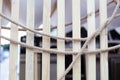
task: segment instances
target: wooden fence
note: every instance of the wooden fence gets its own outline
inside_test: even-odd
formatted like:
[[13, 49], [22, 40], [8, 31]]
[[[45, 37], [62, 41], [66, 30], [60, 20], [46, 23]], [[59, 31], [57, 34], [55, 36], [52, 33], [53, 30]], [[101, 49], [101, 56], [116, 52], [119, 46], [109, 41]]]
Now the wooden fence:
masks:
[[[117, 5], [113, 13], [112, 17], [108, 18], [107, 17], [107, 0], [99, 0], [99, 15], [100, 19], [99, 24], [100, 22], [100, 26], [97, 30], [96, 28], [95, 19], [95, 0], [87, 0], [87, 17], [88, 33], [88, 37], [84, 38], [81, 37], [81, 15], [80, 17], [81, 10], [80, 12], [81, 7], [80, 6], [81, 0], [72, 0], [72, 31], [73, 33], [71, 38], [65, 37], [66, 32], [65, 31], [65, 0], [57, 0], [57, 12], [58, 14], [57, 19], [58, 17], [57, 23], [58, 21], [57, 30], [57, 36], [54, 36], [50, 35], [51, 29], [52, 29], [50, 15], [51, 17], [51, 0], [43, 0], [43, 32], [40, 32], [34, 29], [34, 12], [35, 0], [27, 0], [27, 26], [22, 25], [18, 22], [19, 16], [19, 0], [12, 0], [11, 5], [12, 3], [11, 12], [11, 18], [6, 17], [2, 12], [2, 0], [0, 0], [0, 31], [2, 30], [1, 27], [2, 29], [1, 19], [4, 18], [12, 23], [10, 31], [10, 38], [8, 38], [0, 34], [0, 37], [10, 41], [10, 55], [9, 76], [9, 80], [16, 80], [18, 79], [17, 70], [18, 54], [17, 54], [19, 49], [18, 46], [19, 45], [26, 47], [26, 61], [25, 66], [26, 64], [25, 73], [25, 80], [38, 80], [37, 56], [39, 52], [40, 53], [42, 54], [42, 80], [50, 80], [50, 54], [56, 54], [57, 56], [57, 73], [56, 80], [65, 80], [65, 77], [68, 72], [72, 69], [73, 70], [72, 75], [72, 80], [81, 80], [81, 55], [85, 53], [86, 61], [86, 80], [96, 80], [96, 53], [100, 53], [100, 79], [103, 80], [109, 80], [108, 73], [109, 73], [108, 68], [108, 50], [110, 50], [110, 48], [108, 48], [107, 29], [107, 24], [109, 24], [114, 17], [119, 4], [119, 0], [118, 0]], [[21, 42], [19, 42], [18, 37], [19, 27], [22, 27], [22, 30], [26, 31], [26, 44]], [[43, 39], [42, 40], [42, 48], [34, 46], [34, 35], [37, 34], [42, 35]], [[73, 60], [72, 62], [66, 70], [65, 68], [65, 55], [71, 55], [73, 56]], [[57, 49], [54, 49], [50, 48], [50, 38], [53, 38], [57, 40]], [[66, 50], [65, 45], [65, 41], [69, 41], [67, 40], [72, 41], [72, 51]], [[96, 49], [96, 42], [95, 37], [100, 34], [100, 49]], [[85, 41], [84, 45], [82, 46], [80, 42]], [[120, 46], [116, 46], [119, 47], [120, 47]]]

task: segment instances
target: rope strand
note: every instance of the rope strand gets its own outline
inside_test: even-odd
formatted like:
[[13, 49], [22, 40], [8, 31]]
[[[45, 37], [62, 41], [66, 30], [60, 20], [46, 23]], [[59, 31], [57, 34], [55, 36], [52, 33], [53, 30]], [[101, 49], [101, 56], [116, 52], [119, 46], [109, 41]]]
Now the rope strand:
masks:
[[99, 27], [91, 37], [87, 38], [80, 38], [74, 39], [76, 38], [61, 37], [53, 36], [48, 34], [42, 33], [44, 32], [39, 32], [35, 30], [29, 29], [28, 27], [21, 24], [7, 17], [1, 13], [0, 12], [0, 16], [13, 23], [13, 24], [17, 24], [16, 25], [21, 27], [25, 30], [27, 31], [27, 30], [32, 32], [36, 34], [41, 34], [39, 35], [45, 36], [56, 39], [67, 40], [71, 40], [71, 41], [75, 40], [79, 41], [83, 41], [87, 40], [86, 41], [81, 49], [82, 50], [78, 52], [68, 51], [60, 51], [53, 49], [45, 49], [34, 46], [31, 46], [21, 42], [15, 41], [1, 35], [0, 36], [0, 37], [9, 41], [13, 43], [21, 45], [21, 46], [35, 50], [38, 50], [40, 52], [48, 52], [57, 54], [57, 53], [70, 55], [71, 54], [77, 54], [76, 58], [74, 59], [70, 65], [66, 70], [61, 76], [59, 80], [62, 80], [65, 75], [69, 72], [78, 58], [79, 56], [83, 54], [94, 53], [104, 52], [112, 50], [119, 48], [120, 48], [120, 44], [116, 46], [107, 48], [108, 49], [98, 49], [94, 51], [87, 51], [85, 50], [87, 45], [88, 45], [91, 40], [92, 40], [101, 33], [102, 30], [103, 32], [104, 28], [106, 28], [108, 24], [110, 24], [113, 19], [119, 16], [120, 16], [120, 14], [115, 15], [117, 14], [116, 13], [118, 9], [120, 4], [119, 5], [119, 0], [117, 0], [117, 4], [115, 8], [111, 17], [106, 20], [102, 26], [103, 27]]
[[105, 23], [94, 32], [92, 36], [87, 39], [87, 41], [86, 41], [81, 49], [81, 51], [82, 52], [78, 53], [75, 58], [69, 66], [62, 75], [59, 80], [62, 80], [65, 76], [72, 68], [75, 63], [81, 54], [82, 53], [83, 53], [84, 50], [91, 40], [93, 40], [97, 35], [101, 33], [102, 29], [103, 31], [105, 27], [106, 28], [108, 24], [112, 21], [115, 16], [116, 13], [119, 7], [119, 0], [117, 0], [117, 4], [115, 8], [111, 17], [105, 21]]
[[13, 24], [17, 25], [17, 28], [19, 26], [26, 30], [27, 30], [40, 35], [49, 37], [55, 39], [68, 40], [73, 41], [71, 40], [80, 41], [84, 41], [88, 39], [86, 38], [75, 38], [61, 37], [55, 36], [43, 33], [44, 32], [39, 32], [35, 30], [28, 28], [28, 27], [21, 24], [16, 21], [13, 20], [7, 17], [1, 13], [0, 12], [0, 16], [13, 23]]
[[[11, 39], [4, 36], [0, 35], [0, 37], [11, 42], [12, 43], [22, 45], [20, 46], [27, 48], [32, 49], [36, 52], [34, 53], [38, 52], [36, 53], [49, 52], [51, 54], [60, 54], [73, 55], [78, 55], [76, 54], [80, 53], [80, 51], [76, 52], [78, 51], [74, 52], [76, 51], [59, 51], [55, 49], [44, 49], [39, 47], [33, 46], [28, 45], [22, 42], [19, 42]], [[109, 51], [120, 48], [120, 44], [117, 45], [112, 47], [110, 47], [106, 49], [97, 49], [93, 51], [89, 51], [85, 49], [84, 48], [83, 53], [80, 54], [89, 54], [90, 52], [90, 54], [94, 53], [99, 54], [97, 53]]]

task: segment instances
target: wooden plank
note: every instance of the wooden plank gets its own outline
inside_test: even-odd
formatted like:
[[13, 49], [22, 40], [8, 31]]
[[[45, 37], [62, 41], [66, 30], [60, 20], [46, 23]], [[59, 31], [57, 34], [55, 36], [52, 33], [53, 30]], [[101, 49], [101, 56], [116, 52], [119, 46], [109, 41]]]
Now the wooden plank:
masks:
[[[26, 80], [34, 80], [34, 51], [30, 49], [26, 49]], [[35, 4], [34, 6], [34, 0], [27, 0], [27, 25], [30, 29], [34, 29], [34, 8]], [[27, 31], [27, 39], [26, 43], [29, 45], [32, 45], [33, 47], [34, 43], [34, 33]]]
[[[58, 36], [61, 37], [65, 37], [65, 0], [57, 0], [57, 6], [58, 10], [57, 8], [58, 12], [58, 27], [57, 28], [58, 32]], [[65, 70], [65, 55], [63, 54], [58, 54], [57, 57], [57, 80], [59, 80], [60, 76], [62, 75]], [[57, 48], [58, 50], [65, 51], [65, 41], [61, 40], [57, 40]], [[65, 78], [61, 79], [64, 80], [65, 80]]]
[[[0, 13], [2, 13], [3, 0], [0, 0]], [[0, 16], [0, 36], [1, 34], [1, 30], [2, 22], [2, 18]], [[1, 37], [0, 39], [0, 56], [1, 54]], [[1, 78], [1, 61], [0, 63], [0, 80]]]
[[[50, 34], [50, 22], [51, 8], [51, 0], [43, 0], [43, 32], [49, 34]], [[42, 55], [42, 80], [50, 80], [50, 54], [46, 52], [43, 52]], [[43, 36], [43, 48], [48, 49], [50, 49], [50, 38], [45, 36]]]
[[[72, 0], [72, 16], [73, 22], [72, 20], [73, 24], [72, 27], [73, 25], [72, 29], [73, 27], [73, 38], [80, 38], [81, 34], [80, 27], [81, 29], [80, 25], [81, 27], [80, 16], [80, 0]], [[73, 67], [73, 80], [81, 80], [81, 55], [78, 60], [76, 62]], [[73, 41], [73, 51], [80, 51], [81, 46], [80, 41]], [[77, 55], [73, 55], [73, 60], [76, 56]]]
[[[88, 25], [88, 37], [90, 37], [95, 31], [95, 0], [87, 0], [87, 9], [88, 19], [87, 17]], [[94, 54], [86, 54], [86, 79], [89, 80], [96, 80], [96, 55]], [[94, 38], [93, 41], [90, 42], [88, 46], [88, 50], [91, 51], [96, 49], [95, 40]]]
[[[18, 45], [13, 43], [10, 43], [10, 54], [9, 67], [9, 74], [10, 72], [9, 76], [9, 80], [17, 80], [18, 77], [17, 72], [18, 58]], [[11, 3], [12, 1], [11, 6], [12, 4], [12, 9], [11, 16], [13, 20], [18, 21], [19, 17], [19, 0], [12, 0]], [[12, 24], [11, 25], [12, 27], [11, 28], [10, 35], [11, 39], [18, 41], [18, 27], [15, 27], [18, 25]]]
[[[101, 53], [100, 56], [100, 79], [103, 80], [109, 80], [108, 77], [108, 52], [103, 52], [105, 53]], [[107, 0], [99, 0], [99, 4], [100, 10], [99, 8], [100, 12], [100, 25], [101, 25], [106, 21], [107, 17]], [[108, 42], [107, 33], [107, 29], [108, 28], [104, 29], [100, 35], [100, 48], [103, 49], [108, 48]]]
[[33, 80], [38, 80], [38, 60], [37, 55], [39, 54], [35, 53], [34, 54], [34, 73], [35, 79]]

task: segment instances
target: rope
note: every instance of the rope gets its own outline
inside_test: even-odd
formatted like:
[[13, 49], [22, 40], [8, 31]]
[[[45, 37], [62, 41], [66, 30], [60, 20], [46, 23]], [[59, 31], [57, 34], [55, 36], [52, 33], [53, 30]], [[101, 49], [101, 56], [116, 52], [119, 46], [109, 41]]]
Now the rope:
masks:
[[71, 54], [75, 54], [77, 55], [75, 59], [74, 59], [70, 65], [62, 75], [59, 80], [62, 80], [66, 74], [70, 71], [76, 61], [81, 54], [94, 53], [105, 52], [110, 50], [114, 50], [115, 49], [120, 48], [120, 44], [116, 46], [107, 48], [108, 49], [98, 49], [94, 51], [88, 51], [84, 50], [86, 49], [86, 47], [90, 41], [100, 34], [103, 29], [104, 31], [104, 27], [105, 29], [109, 23], [115, 18], [119, 16], [120, 16], [120, 14], [115, 15], [117, 14], [116, 13], [119, 7], [119, 0], [117, 0], [117, 4], [115, 8], [111, 17], [106, 20], [102, 26], [103, 27], [99, 27], [91, 37], [87, 38], [73, 38], [63, 37], [53, 36], [48, 34], [44, 34], [46, 33], [35, 31], [37, 30], [29, 29], [28, 27], [21, 24], [7, 17], [1, 13], [0, 12], [0, 16], [13, 23], [13, 24], [17, 24], [16, 25], [21, 27], [26, 30], [30, 31], [34, 33], [39, 34], [43, 36], [45, 36], [56, 39], [67, 40], [71, 40], [71, 41], [75, 40], [79, 41], [83, 41], [87, 40], [86, 41], [81, 49], [82, 50], [77, 52], [69, 51], [60, 51], [52, 49], [45, 49], [33, 46], [31, 46], [21, 42], [15, 41], [1, 35], [0, 36], [0, 37], [9, 41], [13, 43], [18, 44], [27, 48], [33, 49], [34, 50], [38, 50], [40, 52], [48, 52], [58, 54], [65, 54], [69, 55]]
[[102, 30], [103, 32], [104, 28], [106, 28], [108, 24], [112, 21], [115, 16], [116, 13], [118, 9], [120, 4], [119, 5], [119, 0], [117, 0], [117, 4], [115, 8], [111, 17], [106, 20], [104, 24], [95, 31], [92, 36], [87, 39], [87, 41], [86, 41], [81, 49], [81, 52], [76, 55], [76, 57], [75, 58], [69, 66], [62, 75], [59, 79], [60, 80], [62, 80], [65, 76], [71, 69], [81, 54], [82, 53], [83, 53], [84, 50], [90, 41], [94, 39], [97, 35], [101, 33]]
[[16, 21], [13, 20], [7, 17], [1, 13], [0, 12], [0, 16], [11, 22], [16, 25], [18, 25], [16, 27], [20, 26], [21, 27], [24, 29], [32, 32], [43, 36], [50, 37], [54, 39], [68, 40], [73, 41], [71, 40], [78, 41], [84, 41], [88, 39], [86, 38], [75, 38], [61, 37], [55, 36], [43, 33], [44, 32], [39, 32], [35, 30], [28, 28], [28, 27], [21, 24]]
[[[53, 7], [53, 11], [51, 13], [51, 17], [56, 9], [56, 1]], [[69, 25], [72, 25], [72, 22], [68, 22], [70, 23], [65, 23], [65, 27], [69, 27]], [[87, 19], [87, 14], [85, 17], [84, 15], [81, 19], [82, 22], [84, 20]], [[108, 6], [114, 2], [116, 1], [113, 0], [109, 2], [108, 2], [107, 6]], [[34, 30], [41, 31], [44, 29], [42, 28], [37, 28]], [[52, 26], [51, 24], [51, 29], [56, 29], [58, 27], [56, 26]], [[4, 29], [8, 29], [9, 30], [11, 28], [7, 28], [4, 26], [1, 27]], [[27, 31], [24, 29], [19, 29], [19, 31]], [[97, 13], [99, 12], [99, 9], [98, 9], [94, 12]]]
[[[34, 46], [29, 45], [22, 42], [19, 42], [11, 39], [4, 36], [0, 35], [0, 37], [11, 42], [12, 43], [21, 45], [23, 47], [31, 49], [37, 52], [37, 53], [48, 52], [50, 53], [48, 54], [61, 54], [72, 55], [76, 55], [82, 51], [75, 51], [77, 52], [73, 51], [59, 51], [55, 49], [46, 49]], [[92, 53], [96, 54], [95, 53], [97, 54], [101, 52], [111, 51], [112, 50], [120, 48], [120, 44], [117, 45], [112, 47], [110, 47], [106, 49], [97, 49], [93, 51], [89, 51], [85, 49], [84, 48], [83, 53], [80, 54], [94, 54]]]

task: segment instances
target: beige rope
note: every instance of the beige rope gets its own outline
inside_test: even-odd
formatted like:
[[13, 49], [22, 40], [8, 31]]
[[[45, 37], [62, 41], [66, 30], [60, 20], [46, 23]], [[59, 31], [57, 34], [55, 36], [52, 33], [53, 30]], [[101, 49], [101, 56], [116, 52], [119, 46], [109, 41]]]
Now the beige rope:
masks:
[[[56, 1], [54, 5], [52, 10], [51, 15], [52, 16], [56, 9], [56, 4], [57, 0]], [[69, 27], [69, 25], [72, 25], [72, 22], [68, 22], [70, 23], [65, 23], [65, 27]], [[113, 0], [107, 3], [109, 4], [106, 5], [110, 6], [109, 5], [114, 2], [117, 2]], [[89, 15], [82, 17], [81, 20], [82, 21], [88, 18], [87, 17], [87, 16]], [[2, 26], [2, 30], [3, 29], [8, 29], [9, 31], [10, 27], [8, 28], [9, 27], [6, 28], [6, 26]], [[34, 30], [41, 31], [44, 29], [42, 28], [37, 28]], [[58, 27], [56, 26], [52, 26], [51, 24], [51, 29], [56, 29]], [[19, 29], [19, 31], [27, 31], [24, 29]], [[94, 12], [97, 13], [99, 12], [99, 9], [98, 9]]]
[[[97, 31], [90, 37], [88, 39], [83, 46], [81, 51], [79, 52], [74, 52], [74, 54], [78, 53], [80, 54], [77, 54], [77, 56], [73, 62], [71, 64], [66, 70], [64, 74], [61, 76], [60, 80], [67, 74], [72, 67], [79, 56], [84, 53], [91, 53], [96, 52], [94, 51], [93, 52], [92, 51], [90, 52], [88, 51], [84, 51], [88, 43], [100, 33], [112, 20], [114, 17], [120, 16], [120, 14], [119, 14], [116, 16], [115, 14], [119, 6], [119, 0], [118, 0], [117, 5], [111, 17], [106, 20], [106, 21], [102, 26], [102, 28], [97, 29]], [[50, 37], [57, 39], [68, 40], [82, 40], [82, 39], [86, 40], [86, 38], [77, 39], [69, 38], [64, 38], [53, 36], [39, 32], [35, 30], [32, 30], [28, 28], [27, 27], [20, 24], [15, 21], [14, 21], [9, 18], [8, 18], [2, 14], [0, 12], [0, 16], [4, 18], [17, 25], [20, 26], [26, 30], [28, 30], [35, 33], [45, 36]], [[53, 53], [61, 53], [60, 51], [49, 49], [51, 50], [47, 50], [40, 48], [36, 47], [27, 45], [19, 42], [15, 42], [16, 41], [11, 40], [11, 42], [14, 42], [14, 43], [22, 45], [29, 48], [41, 51], [49, 51], [50, 52], [51, 51]], [[116, 45], [118, 46], [108, 48], [105, 50], [100, 50], [102, 49], [96, 50], [97, 53], [98, 52], [105, 51], [115, 49], [119, 47], [120, 47], [120, 45]], [[5, 37], [4, 36], [0, 36], [0, 37], [5, 39]], [[67, 53], [68, 52], [64, 52], [62, 53]], [[10, 42], [10, 39], [9, 40]], [[72, 55], [72, 52], [71, 53]]]
[[[4, 36], [0, 35], [0, 37], [11, 42], [11, 43], [18, 44], [22, 46], [27, 48], [32, 49], [38, 53], [47, 52], [49, 52], [51, 54], [63, 54], [70, 55], [74, 54], [75, 55], [79, 53], [80, 53], [80, 51], [76, 52], [78, 51], [74, 52], [76, 51], [59, 51], [55, 49], [45, 49], [38, 47], [29, 45], [22, 42], [19, 42], [11, 39]], [[80, 54], [85, 54], [92, 53], [90, 54], [94, 53], [99, 54], [97, 53], [109, 51], [120, 48], [120, 44], [112, 47], [110, 47], [106, 49], [99, 49], [92, 51], [88, 51], [85, 49], [84, 48], [83, 53]]]
[[[65, 27], [69, 27], [69, 25], [72, 25], [72, 22], [68, 22], [70, 23], [65, 23]], [[81, 21], [85, 20], [86, 18], [87, 20], [88, 15], [84, 16], [81, 18]], [[107, 6], [108, 6], [112, 3], [116, 1], [111, 0], [113, 1], [108, 2]], [[56, 26], [52, 26], [52, 29], [56, 29], [58, 27]], [[97, 13], [99, 12], [99, 9], [98, 9], [94, 12]], [[42, 30], [42, 28], [37, 28], [40, 30]]]
[[88, 39], [86, 38], [75, 38], [61, 37], [55, 36], [43, 33], [44, 32], [39, 32], [35, 30], [31, 29], [26, 26], [23, 25], [18, 22], [11, 19], [7, 17], [1, 13], [0, 12], [0, 16], [11, 22], [16, 25], [18, 25], [16, 27], [20, 26], [21, 27], [24, 29], [32, 32], [40, 35], [50, 37], [55, 39], [68, 40], [72, 40], [70, 41], [74, 40], [79, 41], [84, 41]]
[[[2, 25], [2, 27], [0, 28], [10, 30], [12, 28], [10, 27], [9, 27]], [[120, 16], [120, 12], [119, 14], [116, 14], [114, 18], [118, 18]], [[26, 29], [20, 28], [17, 30], [22, 31], [26, 31]], [[37, 31], [42, 31], [42, 28], [36, 28], [38, 29], [34, 29]], [[53, 28], [52, 26], [52, 29], [56, 29], [57, 27], [58, 26], [54, 26]], [[67, 25], [71, 25], [71, 23], [66, 23]]]
[[75, 58], [69, 66], [62, 75], [59, 80], [62, 80], [65, 76], [71, 69], [75, 63], [77, 59], [78, 59], [81, 54], [82, 53], [83, 53], [84, 50], [91, 40], [92, 40], [99, 34], [100, 34], [103, 29], [104, 31], [104, 28], [106, 28], [108, 24], [112, 21], [115, 16], [116, 13], [118, 9], [120, 4], [119, 5], [119, 0], [117, 0], [117, 4], [111, 17], [105, 21], [105, 23], [95, 31], [93, 35], [86, 40], [88, 41], [86, 41], [81, 49], [81, 52], [79, 54], [77, 54]]
[[[86, 19], [87, 19], [88, 15], [87, 15], [83, 17], [82, 16], [81, 21], [82, 21]], [[109, 2], [108, 1], [107, 6], [108, 6], [115, 1], [113, 1], [113, 0]], [[72, 24], [72, 22], [68, 23], [66, 23], [65, 26], [73, 25]], [[95, 11], [96, 15], [99, 11], [99, 9], [98, 9]], [[57, 28], [57, 27], [56, 26], [56, 28]]]

